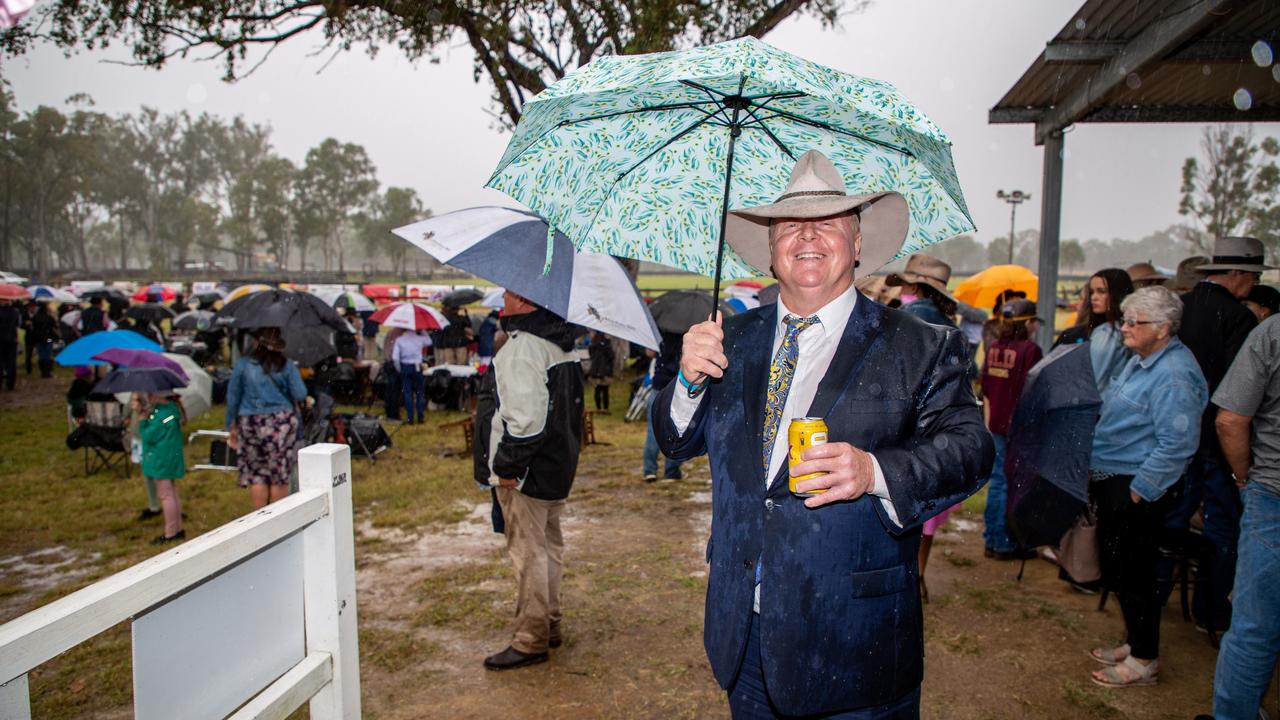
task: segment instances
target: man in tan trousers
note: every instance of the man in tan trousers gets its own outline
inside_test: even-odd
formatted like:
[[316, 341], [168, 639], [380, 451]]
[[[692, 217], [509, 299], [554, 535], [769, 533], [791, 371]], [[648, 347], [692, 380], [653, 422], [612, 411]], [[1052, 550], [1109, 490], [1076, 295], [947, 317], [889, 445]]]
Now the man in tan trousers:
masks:
[[490, 670], [511, 669], [547, 661], [549, 649], [562, 644], [560, 586], [563, 569], [563, 541], [560, 522], [576, 472], [580, 446], [583, 395], [582, 372], [573, 350], [573, 328], [562, 318], [516, 294], [507, 291], [501, 323], [509, 338], [492, 360], [490, 372], [496, 388], [492, 394], [482, 393], [477, 409], [476, 481], [495, 487], [505, 526], [504, 531], [517, 582], [517, 604], [513, 637], [508, 648], [486, 658], [483, 665]]

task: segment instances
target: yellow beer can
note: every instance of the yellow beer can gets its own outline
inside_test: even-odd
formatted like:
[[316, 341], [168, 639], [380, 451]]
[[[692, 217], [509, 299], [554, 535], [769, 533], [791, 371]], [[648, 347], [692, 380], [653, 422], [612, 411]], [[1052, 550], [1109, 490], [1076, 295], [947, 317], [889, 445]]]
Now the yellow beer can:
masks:
[[[788, 432], [789, 452], [789, 467], [793, 467], [802, 461], [802, 454], [807, 448], [828, 443], [828, 429], [824, 419], [805, 417], [792, 419]], [[789, 476], [789, 489], [794, 495], [805, 497], [816, 495], [826, 491], [825, 489], [807, 492], [797, 492], [796, 487], [798, 482], [810, 479], [826, 473], [812, 473], [802, 476]]]

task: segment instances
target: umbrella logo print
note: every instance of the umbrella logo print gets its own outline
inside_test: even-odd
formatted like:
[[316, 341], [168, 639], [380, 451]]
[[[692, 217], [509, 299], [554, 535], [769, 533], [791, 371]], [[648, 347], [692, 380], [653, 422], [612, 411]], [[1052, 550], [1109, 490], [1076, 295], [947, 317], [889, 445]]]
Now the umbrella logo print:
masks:
[[441, 243], [435, 240], [436, 231], [427, 231], [422, 234], [422, 242], [430, 245], [443, 251], [450, 251], [447, 247]]
[[587, 311], [589, 315], [598, 320], [603, 320], [603, 318], [599, 311], [591, 304], [587, 304]]

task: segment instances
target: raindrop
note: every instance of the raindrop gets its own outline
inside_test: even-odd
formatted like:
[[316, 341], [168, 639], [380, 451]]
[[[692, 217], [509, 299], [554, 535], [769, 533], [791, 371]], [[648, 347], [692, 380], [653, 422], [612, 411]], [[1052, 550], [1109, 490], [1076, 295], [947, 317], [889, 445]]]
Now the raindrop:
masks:
[[1077, 31], [1084, 31], [1087, 26], [1086, 21], [1082, 18], [1077, 18], [1075, 21], [1074, 26]]
[[943, 435], [938, 435], [933, 438], [932, 443], [935, 448], [940, 451], [946, 450], [949, 444], [948, 436]]
[[427, 14], [427, 18], [429, 22], [434, 23], [438, 23], [442, 20], [442, 15], [441, 11], [437, 8], [432, 8]]
[[1267, 67], [1272, 65], [1274, 60], [1274, 55], [1271, 46], [1265, 40], [1259, 40], [1251, 46], [1251, 53], [1253, 60], [1258, 67]]
[[1272, 76], [1275, 81], [1280, 82], [1280, 64], [1272, 65]]
[[1238, 110], [1245, 111], [1249, 110], [1252, 106], [1253, 99], [1251, 93], [1245, 88], [1240, 88], [1233, 94], [1233, 103]]
[[1125, 79], [1125, 83], [1128, 88], [1135, 90], [1141, 87], [1141, 79], [1137, 73], [1129, 73]]
[[1211, 74], [1212, 70], [1208, 64], [1203, 64], [1201, 70], [1203, 75], [1208, 76]]
[[1175, 430], [1182, 432], [1188, 429], [1190, 423], [1188, 417], [1184, 414], [1179, 414], [1174, 420], [1173, 426]]

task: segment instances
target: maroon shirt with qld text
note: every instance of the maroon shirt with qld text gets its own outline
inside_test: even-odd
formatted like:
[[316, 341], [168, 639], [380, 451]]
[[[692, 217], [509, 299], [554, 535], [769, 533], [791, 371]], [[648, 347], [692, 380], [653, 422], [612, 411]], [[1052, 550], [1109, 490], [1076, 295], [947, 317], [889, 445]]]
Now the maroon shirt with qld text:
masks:
[[1029, 371], [1042, 357], [1042, 352], [1037, 344], [1028, 340], [997, 340], [987, 348], [981, 377], [981, 390], [988, 407], [988, 429], [994, 434], [1007, 435], [1014, 410], [1022, 391]]

